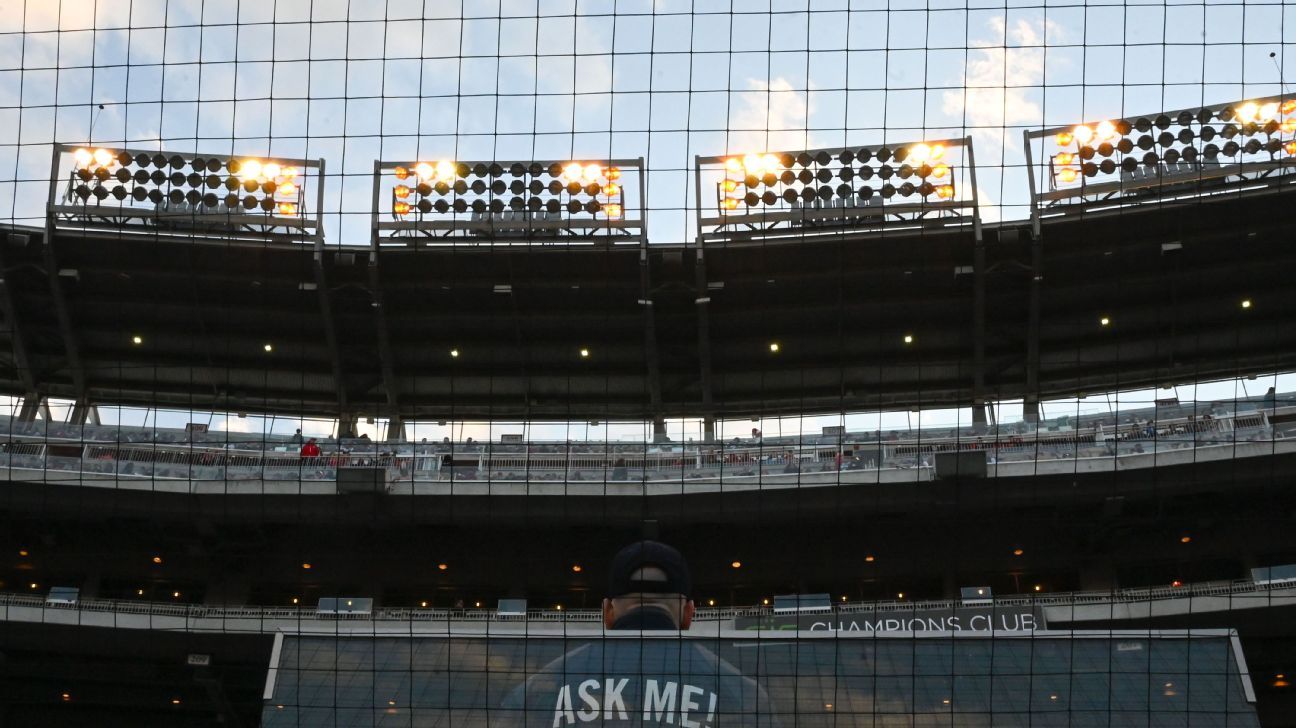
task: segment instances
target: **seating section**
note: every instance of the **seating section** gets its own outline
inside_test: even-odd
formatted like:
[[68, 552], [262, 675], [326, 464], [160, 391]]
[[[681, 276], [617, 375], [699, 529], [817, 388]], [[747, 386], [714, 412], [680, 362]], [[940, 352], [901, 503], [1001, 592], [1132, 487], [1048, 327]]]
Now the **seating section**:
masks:
[[140, 478], [190, 480], [333, 481], [341, 468], [383, 468], [388, 481], [564, 481], [629, 482], [761, 478], [796, 480], [803, 474], [860, 471], [932, 470], [938, 452], [983, 451], [988, 465], [1124, 457], [1251, 442], [1270, 442], [1296, 435], [1296, 394], [1226, 403], [1171, 404], [1113, 414], [1064, 417], [1031, 425], [1019, 421], [979, 429], [971, 427], [856, 432], [803, 436], [737, 438], [724, 442], [484, 442], [372, 441], [367, 438], [319, 439], [320, 455], [302, 457], [299, 442], [288, 436], [250, 437], [244, 433], [88, 425], [0, 418], [0, 465], [15, 471], [60, 471], [122, 479]]

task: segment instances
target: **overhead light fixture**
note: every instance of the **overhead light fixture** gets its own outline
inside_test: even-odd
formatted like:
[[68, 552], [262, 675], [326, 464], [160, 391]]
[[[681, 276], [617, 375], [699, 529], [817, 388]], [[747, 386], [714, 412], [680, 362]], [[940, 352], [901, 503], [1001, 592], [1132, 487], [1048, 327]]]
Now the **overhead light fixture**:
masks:
[[132, 343], [135, 345], [140, 345], [143, 343], [143, 339], [141, 335], [136, 335], [132, 337]]
[[451, 349], [450, 352], [450, 356], [453, 358], [457, 358], [461, 355], [458, 349]]
[[866, 555], [864, 560], [868, 563], [873, 563], [875, 560], [875, 556], [870, 554], [871, 555]]
[[1015, 548], [1013, 551], [1013, 555], [1016, 556], [1021, 556], [1024, 554], [1024, 550], [1020, 548]]
[[1183, 544], [1189, 544], [1192, 540], [1191, 536], [1185, 535], [1180, 538], [1180, 542]]
[[312, 564], [308, 562], [303, 562], [300, 567], [304, 570], [309, 570], [313, 568]]
[[1241, 301], [1241, 308], [1248, 309], [1252, 307], [1252, 301], [1249, 299], [1245, 299]]
[[904, 344], [912, 344], [914, 341], [914, 336], [907, 334], [903, 338]]
[[736, 569], [738, 569], [742, 567], [742, 562], [737, 560], [731, 562], [731, 568]]
[[583, 571], [583, 567], [579, 564], [574, 564], [571, 568], [574, 573], [579, 573]]
[[772, 353], [778, 353], [780, 350], [780, 344], [777, 342], [771, 342], [769, 345], [769, 351]]
[[436, 566], [439, 570], [444, 571], [448, 569], [448, 564], [444, 563], [440, 563]]
[[157, 556], [152, 557], [152, 563], [159, 565], [163, 563], [163, 558], [159, 555], [155, 555]]
[[585, 348], [580, 348], [579, 353], [580, 357], [587, 358], [591, 355], [589, 349]]
[[273, 351], [273, 345], [270, 343], [265, 343], [263, 346], [264, 351], [268, 353]]
[[1105, 327], [1111, 325], [1111, 319], [1106, 316], [1102, 316], [1099, 321], [1100, 325]]
[[18, 553], [20, 557], [25, 557], [29, 556], [29, 551], [26, 549], [20, 549]]

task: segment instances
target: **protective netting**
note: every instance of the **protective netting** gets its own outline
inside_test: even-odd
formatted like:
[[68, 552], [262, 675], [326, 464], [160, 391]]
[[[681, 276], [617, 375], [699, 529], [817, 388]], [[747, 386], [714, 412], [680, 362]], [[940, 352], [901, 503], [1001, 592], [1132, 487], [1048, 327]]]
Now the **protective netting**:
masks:
[[820, 725], [1283, 725], [1295, 711], [1296, 638], [1286, 623], [1296, 579], [1290, 436], [1296, 429], [1296, 298], [1290, 290], [1290, 170], [1296, 166], [1296, 99], [1284, 83], [1292, 8], [1284, 2], [929, 2], [634, 0], [0, 0], [0, 489], [0, 724], [29, 725]]

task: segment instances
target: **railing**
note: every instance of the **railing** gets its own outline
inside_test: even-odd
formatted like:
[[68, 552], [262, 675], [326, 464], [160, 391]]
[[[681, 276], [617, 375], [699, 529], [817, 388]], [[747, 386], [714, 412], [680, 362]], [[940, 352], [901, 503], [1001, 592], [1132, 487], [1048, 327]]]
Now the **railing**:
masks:
[[1162, 454], [1251, 443], [1273, 443], [1285, 438], [1285, 430], [1269, 424], [1270, 414], [1286, 420], [1296, 416], [1296, 406], [1143, 421], [1136, 417], [1115, 426], [1098, 422], [1074, 430], [1053, 428], [968, 435], [960, 433], [902, 439], [893, 434], [849, 435], [802, 444], [754, 442], [664, 444], [558, 443], [452, 443], [446, 451], [435, 445], [370, 443], [369, 448], [304, 457], [284, 446], [272, 451], [165, 442], [104, 442], [36, 434], [33, 423], [11, 422], [11, 440], [0, 443], [0, 468], [7, 468], [11, 479], [32, 480], [49, 473], [77, 474], [84, 480], [320, 482], [333, 482], [342, 468], [382, 469], [387, 483], [558, 482], [568, 483], [741, 482], [757, 479], [778, 483], [817, 474], [817, 481], [839, 473], [844, 480], [860, 480], [851, 472], [864, 471], [894, 479], [931, 477], [937, 454], [958, 451], [984, 451], [990, 475], [1029, 474], [1013, 468], [1000, 472], [1000, 465], [1070, 461], [1087, 467], [1132, 456]]
[[[0, 593], [0, 608], [35, 608], [179, 618], [190, 620], [290, 620], [506, 623], [596, 623], [602, 620], [602, 611], [594, 609], [530, 609], [525, 616], [502, 614], [493, 609], [379, 608], [368, 613], [322, 614], [310, 606], [279, 607], [207, 605], [194, 605], [125, 600], [81, 599], [74, 604], [49, 603], [43, 595]], [[1016, 595], [993, 598], [987, 606], [1002, 607], [1022, 606], [1053, 607], [1111, 605], [1201, 597], [1255, 595], [1296, 590], [1296, 583], [1256, 584], [1248, 579], [1168, 586], [1095, 591]], [[964, 606], [961, 600], [885, 601], [836, 603], [828, 614], [866, 614], [878, 612], [955, 610]], [[771, 606], [754, 606], [696, 609], [695, 622], [713, 622], [774, 614]]]

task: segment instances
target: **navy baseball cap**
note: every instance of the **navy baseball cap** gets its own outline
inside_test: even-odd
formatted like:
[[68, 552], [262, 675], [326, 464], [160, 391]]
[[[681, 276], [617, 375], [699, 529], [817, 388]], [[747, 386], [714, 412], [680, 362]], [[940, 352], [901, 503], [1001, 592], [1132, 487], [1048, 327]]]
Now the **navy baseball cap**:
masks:
[[[636, 593], [665, 594], [679, 594], [687, 596], [691, 593], [691, 578], [687, 564], [680, 552], [667, 544], [649, 540], [641, 540], [626, 546], [613, 558], [610, 573], [609, 596], [613, 598]], [[643, 580], [633, 578], [639, 569], [650, 566], [659, 568], [665, 575], [665, 579]]]

